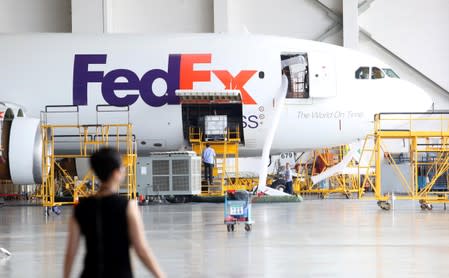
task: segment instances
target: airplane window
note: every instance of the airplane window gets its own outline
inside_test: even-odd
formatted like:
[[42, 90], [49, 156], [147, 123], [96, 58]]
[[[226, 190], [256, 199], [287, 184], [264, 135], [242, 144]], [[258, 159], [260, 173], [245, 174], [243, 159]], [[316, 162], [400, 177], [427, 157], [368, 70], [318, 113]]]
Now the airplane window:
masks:
[[361, 67], [357, 69], [355, 73], [355, 78], [358, 79], [369, 79], [369, 67]]
[[385, 77], [385, 75], [382, 71], [382, 70], [376, 67], [372, 67], [371, 70], [371, 79], [380, 79]]
[[388, 77], [393, 78], [401, 78], [390, 68], [383, 68], [383, 70]]

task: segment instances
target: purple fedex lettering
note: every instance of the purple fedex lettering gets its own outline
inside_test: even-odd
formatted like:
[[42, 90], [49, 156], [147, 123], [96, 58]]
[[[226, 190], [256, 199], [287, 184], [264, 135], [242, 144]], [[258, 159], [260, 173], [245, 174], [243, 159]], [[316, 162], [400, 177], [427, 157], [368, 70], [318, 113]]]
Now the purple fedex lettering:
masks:
[[[179, 104], [179, 99], [174, 92], [179, 88], [180, 70], [180, 65], [181, 55], [177, 54], [169, 54], [168, 68], [167, 72], [163, 70], [159, 69], [154, 69], [149, 71], [142, 76], [140, 84], [140, 91], [143, 101], [147, 104], [151, 106], [157, 107], [162, 106], [166, 104]], [[167, 85], [166, 93], [162, 96], [156, 96], [152, 89], [152, 85], [155, 80], [160, 78], [164, 80]]]
[[[166, 71], [159, 69], [153, 69], [144, 74], [140, 81], [136, 74], [132, 71], [127, 69], [117, 69], [110, 72], [105, 75], [103, 71], [88, 71], [89, 64], [105, 64], [107, 55], [103, 54], [97, 55], [75, 55], [73, 85], [73, 105], [87, 105], [88, 83], [101, 83], [102, 94], [105, 101], [111, 105], [118, 106], [126, 106], [131, 105], [137, 101], [139, 96], [138, 94], [128, 94], [122, 97], [118, 97], [114, 90], [138, 90], [144, 102], [151, 106], [158, 107], [167, 104], [179, 104], [179, 99], [175, 94], [175, 90], [179, 88], [180, 66], [181, 55], [177, 54], [173, 54], [169, 55], [168, 67]], [[165, 94], [161, 96], [156, 96], [152, 89], [152, 85], [156, 79], [162, 79], [166, 82], [167, 86]], [[118, 78], [127, 80], [125, 82], [117, 82]]]
[[73, 105], [87, 105], [87, 88], [89, 82], [101, 82], [103, 78], [103, 71], [93, 71], [89, 72], [88, 69], [89, 64], [105, 64], [107, 56], [105, 55], [75, 55], [74, 67], [73, 80]]
[[[101, 89], [103, 97], [106, 102], [111, 105], [118, 106], [123, 106], [130, 105], [136, 102], [139, 98], [139, 94], [129, 94], [125, 96], [120, 98], [115, 94], [115, 90], [139, 90], [139, 79], [137, 75], [133, 72], [129, 70], [125, 69], [118, 69], [112, 71], [105, 75], [103, 80]], [[127, 79], [127, 82], [116, 82], [116, 80], [121, 77]], [[123, 104], [126, 103], [126, 105]]]

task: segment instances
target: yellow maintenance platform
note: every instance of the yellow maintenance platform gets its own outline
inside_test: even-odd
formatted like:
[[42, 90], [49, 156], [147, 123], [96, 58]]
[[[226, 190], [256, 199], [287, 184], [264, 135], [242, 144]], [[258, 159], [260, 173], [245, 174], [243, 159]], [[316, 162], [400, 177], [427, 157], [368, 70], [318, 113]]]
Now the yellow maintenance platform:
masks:
[[81, 125], [77, 123], [69, 125], [49, 124], [44, 119], [41, 124], [43, 145], [43, 159], [42, 172], [43, 182], [37, 192], [37, 197], [42, 199], [42, 206], [49, 207], [67, 204], [76, 204], [80, 198], [89, 196], [93, 194], [97, 191], [99, 184], [97, 179], [90, 170], [82, 176], [75, 176], [69, 172], [67, 165], [67, 161], [75, 161], [75, 159], [86, 159], [86, 164], [89, 157], [101, 147], [106, 146], [114, 148], [122, 154], [123, 164], [125, 168], [126, 176], [125, 180], [119, 189], [120, 194], [124, 194], [130, 199], [136, 199], [136, 163], [137, 158], [135, 142], [132, 127], [130, 123], [120, 124], [103, 124]]
[[221, 140], [205, 141], [203, 132], [201, 128], [195, 128], [191, 127], [189, 133], [189, 139], [193, 151], [200, 157], [208, 142], [215, 151], [217, 164], [214, 167], [213, 175], [215, 176], [213, 184], [207, 184], [207, 182], [203, 181], [202, 186], [202, 191], [201, 195], [208, 196], [223, 196], [226, 190], [234, 189], [235, 190], [252, 190], [255, 185], [257, 185], [257, 180], [252, 178], [243, 178], [239, 176], [238, 160], [239, 156], [240, 132], [239, 127], [233, 130], [229, 129], [225, 132], [226, 136]]
[[[388, 210], [394, 200], [419, 200], [422, 209], [432, 209], [432, 203], [445, 203], [449, 202], [448, 172], [449, 168], [449, 113], [383, 113], [375, 116], [374, 134], [366, 137], [361, 156], [369, 156], [369, 164], [360, 167], [361, 182], [359, 189], [359, 197], [369, 198], [368, 192], [372, 191], [374, 196], [381, 208]], [[394, 172], [398, 181], [394, 189], [386, 188], [386, 181], [382, 179], [386, 170]], [[389, 148], [402, 146], [404, 152], [398, 153], [392, 153]]]

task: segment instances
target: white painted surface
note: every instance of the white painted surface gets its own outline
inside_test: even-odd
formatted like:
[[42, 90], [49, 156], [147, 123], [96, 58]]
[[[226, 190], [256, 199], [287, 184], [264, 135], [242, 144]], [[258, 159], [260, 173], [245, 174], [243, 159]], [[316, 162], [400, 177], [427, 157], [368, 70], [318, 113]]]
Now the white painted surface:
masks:
[[27, 32], [71, 32], [71, 17], [70, 12], [71, 0], [0, 0], [0, 33], [4, 32], [8, 33]]
[[106, 11], [107, 5], [108, 0], [72, 0], [72, 33], [102, 33], [107, 31], [107, 15]]
[[213, 32], [213, 17], [214, 13], [213, 8], [213, 0], [126, 0], [109, 0], [111, 23], [110, 31], [118, 33], [152, 33], [209, 32]]
[[400, 60], [396, 59], [393, 55], [387, 52], [382, 48], [375, 44], [368, 38], [362, 35], [360, 38], [359, 47], [359, 51], [370, 54], [379, 59], [388, 63], [399, 75], [403, 79], [413, 83], [417, 85], [429, 94], [432, 99], [434, 103], [434, 108], [438, 110], [445, 110], [449, 109], [449, 96], [447, 92], [428, 79]]
[[244, 1], [234, 0], [229, 0], [229, 27], [231, 32], [242, 32], [246, 26], [249, 32], [254, 33], [277, 35], [295, 37], [305, 39], [314, 39], [320, 35], [333, 21], [322, 11], [316, 8], [316, 4], [312, 1], [304, 0], [280, 0], [276, 1], [266, 0], [248, 0]]
[[[276, 1], [260, 0], [126, 0], [3, 0], [0, 3], [0, 32], [70, 32], [73, 20], [73, 32], [100, 32], [104, 30], [109, 32], [130, 33], [202, 32], [246, 32], [279, 35], [306, 39], [315, 39], [335, 25], [335, 18], [324, 11], [315, 1], [303, 0], [282, 0]], [[414, 0], [399, 0], [395, 1], [375, 0], [359, 18], [359, 22], [364, 29], [373, 35], [375, 39], [422, 73], [448, 91], [449, 51], [449, 38], [446, 34], [449, 29], [449, 1], [441, 0], [424, 1]], [[339, 15], [343, 10], [342, 0], [318, 0]], [[338, 45], [343, 45], [343, 32], [337, 30], [323, 40]], [[436, 87], [428, 80], [418, 77], [416, 81], [419, 86], [431, 89], [435, 95], [445, 91]], [[390, 56], [383, 50], [369, 52], [374, 46], [361, 48], [365, 53], [383, 56]], [[100, 5], [103, 1], [106, 6], [106, 18], [101, 13]], [[393, 56], [385, 62], [392, 64], [397, 62]], [[445, 108], [449, 108], [449, 103], [444, 103]]]
[[[268, 134], [264, 138], [261, 160], [259, 166], [259, 179], [258, 192], [265, 192], [267, 188], [266, 183], [268, 172], [267, 166], [269, 163], [269, 158], [275, 134], [278, 130], [278, 128], [282, 113], [288, 88], [288, 78], [283, 74], [282, 79], [281, 86], [278, 93], [274, 97], [275, 101], [275, 105], [272, 118], [269, 124], [269, 130]], [[285, 195], [285, 193], [281, 194], [276, 189], [277, 195]], [[271, 193], [270, 195], [275, 194]]]
[[[354, 78], [355, 70], [362, 65], [389, 67], [381, 61], [349, 49], [317, 42], [278, 37], [254, 35], [234, 35], [214, 34], [148, 36], [136, 35], [107, 35], [103, 36], [77, 35], [34, 34], [30, 35], [0, 35], [0, 59], [4, 65], [0, 69], [0, 76], [4, 76], [2, 98], [23, 105], [29, 109], [29, 115], [36, 117], [46, 104], [73, 104], [72, 88], [78, 88], [84, 84], [79, 74], [74, 77], [74, 58], [76, 54], [107, 54], [107, 60], [104, 64], [90, 65], [90, 70], [103, 71], [102, 76], [116, 69], [124, 68], [134, 72], [137, 79], [152, 69], [166, 70], [169, 53], [210, 53], [211, 62], [194, 65], [203, 70], [212, 71], [210, 80], [194, 82], [193, 91], [223, 90], [224, 83], [215, 76], [215, 70], [226, 70], [235, 75], [245, 70], [255, 72], [244, 84], [245, 90], [253, 97], [256, 104], [247, 102], [243, 107], [242, 111], [247, 120], [251, 117], [255, 120], [244, 129], [245, 140], [253, 142], [242, 147], [241, 154], [247, 156], [260, 155], [264, 141], [271, 127], [268, 123], [274, 118], [273, 101], [281, 85], [281, 52], [321, 53], [330, 60], [321, 60], [319, 66], [324, 67], [338, 80], [331, 88], [336, 95], [327, 97], [311, 82], [310, 99], [288, 99], [283, 109], [279, 127], [274, 137], [272, 153], [310, 149], [346, 144], [363, 137], [371, 130], [374, 112], [425, 111], [432, 106], [426, 93], [413, 85], [400, 79], [392, 78], [360, 80]], [[145, 82], [141, 88], [122, 91], [117, 89], [112, 93], [119, 96], [132, 95], [138, 96], [131, 103], [130, 117], [138, 142], [165, 142], [160, 149], [152, 144], [139, 145], [140, 152], [177, 150], [185, 146], [182, 131], [182, 117], [180, 104], [164, 105], [167, 99], [150, 99], [152, 92], [140, 89], [151, 84]], [[81, 105], [80, 123], [91, 123], [95, 117], [95, 106], [106, 102], [101, 91], [103, 79], [88, 83], [87, 106]], [[180, 88], [178, 83], [174, 85], [168, 94]], [[256, 72], [263, 70], [265, 78], [260, 78]], [[314, 60], [311, 54], [310, 67], [312, 74]], [[15, 82], [25, 76], [28, 82]], [[187, 74], [188, 70], [182, 70], [179, 76]], [[177, 74], [172, 66], [170, 75]], [[30, 97], [36, 94], [41, 96], [37, 99]], [[74, 103], [87, 104], [83, 101]]]
[[228, 10], [230, 0], [214, 0], [214, 6], [213, 4], [214, 12], [214, 32], [219, 33], [221, 33], [228, 32], [229, 28], [229, 14]]
[[39, 155], [39, 149], [36, 149], [36, 137], [40, 135], [40, 120], [36, 118], [27, 118], [17, 117], [12, 122], [9, 146], [9, 163], [12, 183], [17, 184], [31, 184], [39, 182], [35, 177], [40, 174], [34, 172], [37, 170], [43, 171], [41, 165], [35, 165], [42, 163], [42, 150]]
[[449, 92], [449, 1], [445, 0], [419, 1], [421, 0], [397, 0], [393, 1], [385, 0], [375, 0], [370, 7], [359, 19], [361, 27], [367, 30], [372, 36], [376, 40], [409, 64], [430, 78]]
[[343, 3], [343, 42], [344, 42], [343, 46], [345, 47], [357, 49], [358, 47], [359, 36], [358, 13], [358, 0], [344, 0]]

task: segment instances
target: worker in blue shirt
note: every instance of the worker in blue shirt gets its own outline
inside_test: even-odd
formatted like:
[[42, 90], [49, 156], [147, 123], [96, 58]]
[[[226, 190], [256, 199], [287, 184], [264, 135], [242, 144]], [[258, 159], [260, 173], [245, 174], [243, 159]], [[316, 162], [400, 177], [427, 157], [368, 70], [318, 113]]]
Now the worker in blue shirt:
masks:
[[286, 193], [291, 194], [293, 194], [292, 181], [293, 183], [292, 171], [289, 163], [286, 163], [284, 176], [286, 184]]
[[211, 148], [209, 143], [206, 144], [206, 149], [204, 150], [202, 155], [202, 159], [204, 166], [205, 175], [205, 179], [208, 183], [210, 186], [213, 182], [213, 171], [216, 154], [213, 148]]

